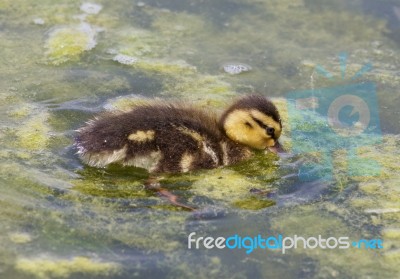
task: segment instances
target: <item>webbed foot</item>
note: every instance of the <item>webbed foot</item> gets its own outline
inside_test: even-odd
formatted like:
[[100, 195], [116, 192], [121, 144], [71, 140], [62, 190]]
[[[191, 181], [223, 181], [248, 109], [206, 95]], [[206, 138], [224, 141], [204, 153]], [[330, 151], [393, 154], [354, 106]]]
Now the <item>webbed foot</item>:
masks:
[[162, 186], [158, 180], [159, 179], [152, 177], [150, 177], [146, 180], [145, 185], [146, 189], [156, 192], [159, 196], [166, 198], [172, 204], [181, 208], [189, 211], [193, 211], [197, 209], [179, 202], [179, 197], [170, 192], [168, 189], [162, 187]]

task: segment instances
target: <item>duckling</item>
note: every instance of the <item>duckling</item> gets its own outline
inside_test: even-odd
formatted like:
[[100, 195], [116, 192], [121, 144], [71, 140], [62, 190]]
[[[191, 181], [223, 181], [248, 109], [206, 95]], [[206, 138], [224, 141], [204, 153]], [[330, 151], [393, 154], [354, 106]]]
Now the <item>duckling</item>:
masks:
[[260, 95], [247, 95], [237, 100], [226, 109], [219, 118], [215, 113], [198, 109], [184, 104], [171, 104], [151, 103], [135, 107], [131, 111], [106, 113], [97, 117], [78, 130], [75, 140], [75, 145], [83, 162], [93, 167], [104, 167], [110, 164], [120, 164], [126, 166], [133, 166], [147, 169], [151, 173], [173, 173], [186, 172], [199, 169], [210, 169], [233, 164], [251, 157], [254, 150], [263, 150], [267, 148], [279, 147], [278, 139], [281, 135], [282, 127], [281, 119], [278, 110], [271, 101]]

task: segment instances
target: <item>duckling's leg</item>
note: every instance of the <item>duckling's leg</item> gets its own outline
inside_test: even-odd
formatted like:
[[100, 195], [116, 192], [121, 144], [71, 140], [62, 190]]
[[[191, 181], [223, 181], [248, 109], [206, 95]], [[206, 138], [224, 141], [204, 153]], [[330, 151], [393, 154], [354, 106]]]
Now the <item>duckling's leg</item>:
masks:
[[194, 208], [189, 206], [181, 203], [178, 201], [178, 196], [177, 196], [173, 194], [168, 190], [162, 187], [160, 183], [157, 178], [153, 177], [150, 177], [146, 180], [145, 185], [146, 189], [148, 189], [156, 192], [161, 196], [166, 198], [173, 204], [182, 208], [190, 211], [194, 211], [196, 209]]

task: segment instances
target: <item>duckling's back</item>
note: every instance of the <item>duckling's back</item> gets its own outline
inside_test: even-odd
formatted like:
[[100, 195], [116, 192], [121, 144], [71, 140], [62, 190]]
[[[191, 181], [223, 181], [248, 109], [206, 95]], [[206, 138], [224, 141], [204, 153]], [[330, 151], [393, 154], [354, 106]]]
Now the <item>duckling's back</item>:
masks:
[[191, 107], [178, 105], [159, 105], [145, 105], [137, 107], [128, 112], [108, 113], [88, 122], [87, 126], [78, 130], [75, 144], [78, 149], [78, 153], [84, 162], [91, 166], [102, 167], [112, 163], [116, 163], [144, 168], [152, 172], [183, 172], [203, 168], [212, 168], [233, 163], [249, 156], [249, 150], [245, 147], [229, 140], [218, 127], [216, 116], [210, 113], [206, 113]]

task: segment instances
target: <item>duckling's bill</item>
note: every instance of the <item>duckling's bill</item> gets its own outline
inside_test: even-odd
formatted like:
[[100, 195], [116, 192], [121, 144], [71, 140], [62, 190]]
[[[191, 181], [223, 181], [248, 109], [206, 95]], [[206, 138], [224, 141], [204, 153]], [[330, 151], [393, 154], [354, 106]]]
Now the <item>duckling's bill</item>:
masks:
[[285, 151], [282, 145], [277, 141], [276, 141], [274, 145], [270, 147], [266, 148], [270, 151], [276, 154], [283, 153], [285, 153]]

